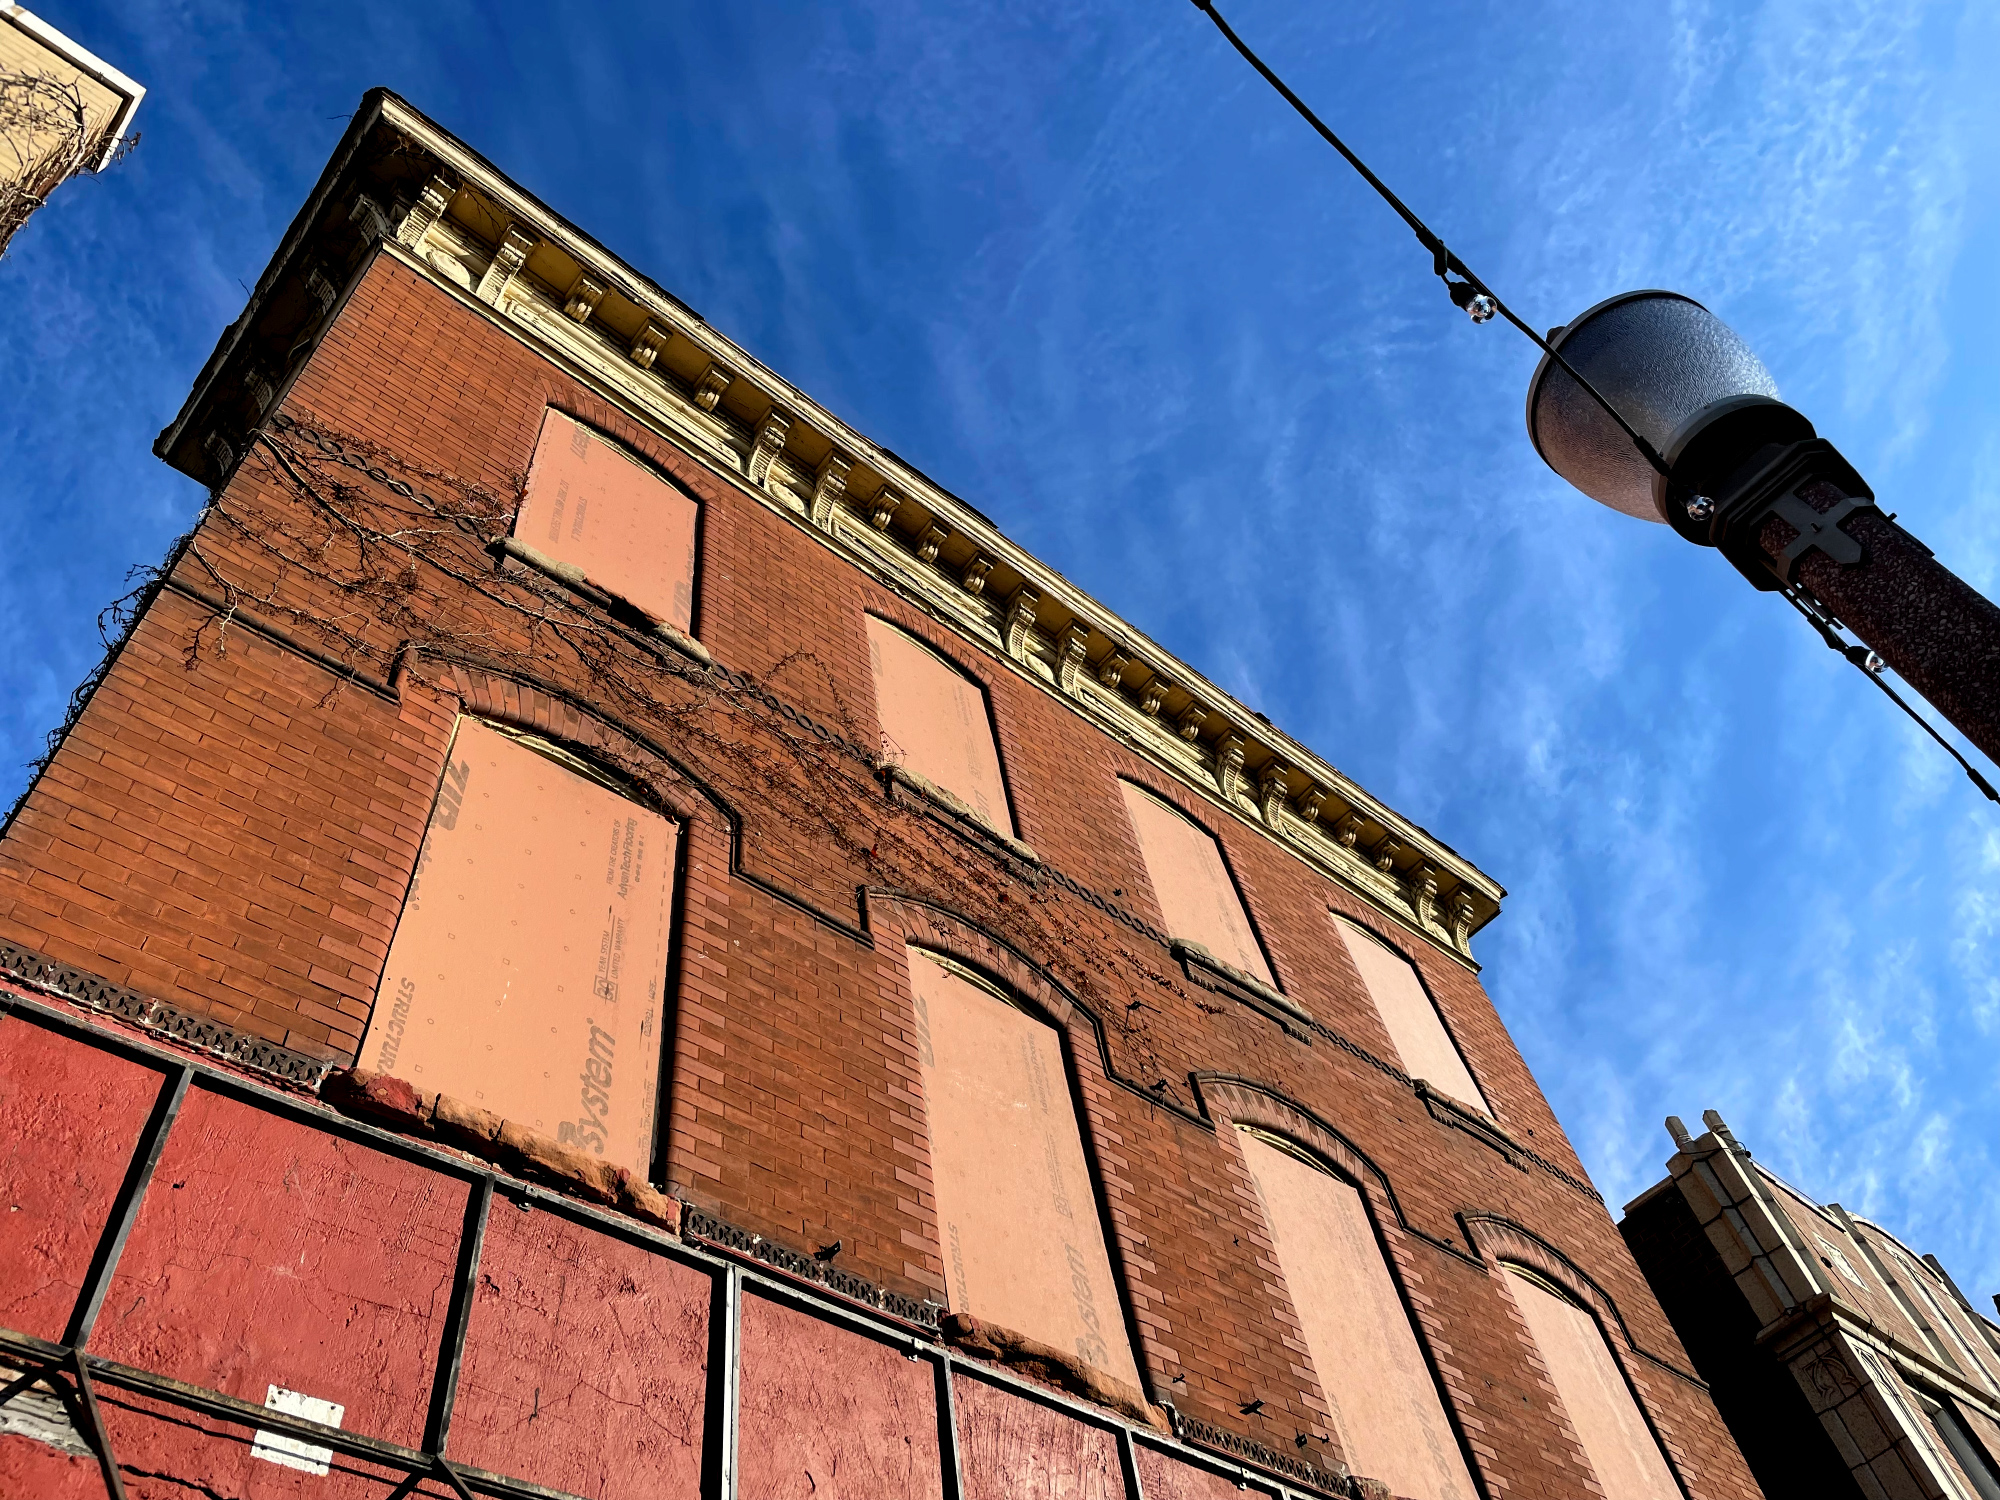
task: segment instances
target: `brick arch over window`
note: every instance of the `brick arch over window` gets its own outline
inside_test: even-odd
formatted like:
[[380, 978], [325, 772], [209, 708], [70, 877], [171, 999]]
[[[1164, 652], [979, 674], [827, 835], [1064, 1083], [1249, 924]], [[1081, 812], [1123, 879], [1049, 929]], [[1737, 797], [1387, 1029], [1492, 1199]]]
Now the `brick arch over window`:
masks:
[[525, 680], [497, 674], [458, 662], [447, 662], [448, 688], [458, 699], [465, 714], [536, 734], [603, 767], [628, 783], [640, 800], [685, 823], [703, 821], [726, 834], [732, 811], [717, 795], [689, 779], [670, 761], [606, 721]]
[[[728, 798], [668, 751], [553, 685], [438, 650], [418, 648], [401, 672], [414, 676], [417, 662], [425, 665], [428, 684], [436, 691], [457, 698], [467, 713], [533, 731], [602, 763], [660, 800], [662, 807], [723, 839], [726, 847], [719, 864], [737, 878], [864, 946], [873, 946], [856, 910], [852, 921], [813, 897], [745, 866], [744, 816]], [[742, 691], [771, 711], [790, 716], [798, 726], [831, 739], [821, 726], [789, 709], [782, 700], [750, 683]], [[839, 746], [857, 755], [863, 753], [843, 740]]]
[[[1451, 1344], [1423, 1289], [1426, 1280], [1413, 1252], [1418, 1240], [1436, 1244], [1406, 1224], [1387, 1175], [1341, 1134], [1280, 1091], [1245, 1079], [1198, 1073], [1201, 1106], [1231, 1136], [1244, 1126], [1287, 1143], [1292, 1153], [1267, 1147], [1262, 1165], [1252, 1161], [1253, 1145], [1225, 1157], [1245, 1213], [1265, 1236], [1286, 1283], [1272, 1312], [1314, 1358], [1320, 1393], [1334, 1417], [1334, 1436], [1353, 1470], [1423, 1494], [1478, 1494], [1478, 1462], [1458, 1425], [1458, 1414], [1479, 1408], [1473, 1393], [1431, 1354]], [[1354, 1198], [1322, 1198], [1303, 1177], [1311, 1166], [1292, 1166], [1294, 1185], [1265, 1180], [1288, 1153], [1303, 1156], [1325, 1173], [1331, 1194], [1355, 1193], [1366, 1227], [1355, 1219]], [[1336, 1243], [1371, 1257], [1348, 1274], [1328, 1252]], [[1354, 1311], [1362, 1307], [1378, 1332], [1356, 1341]], [[1365, 1367], [1355, 1350], [1380, 1350], [1380, 1368]], [[1280, 1245], [1286, 1228], [1305, 1237]], [[1316, 1305], [1300, 1306], [1299, 1297], [1316, 1298]], [[1394, 1333], [1398, 1317], [1410, 1333]], [[1265, 1196], [1280, 1189], [1278, 1203]]]
[[1361, 1192], [1378, 1224], [1400, 1232], [1408, 1228], [1386, 1175], [1354, 1145], [1300, 1105], [1269, 1086], [1229, 1075], [1201, 1073], [1195, 1079], [1204, 1113], [1213, 1121], [1234, 1126], [1251, 1126], [1288, 1139], [1320, 1159], [1333, 1172]]
[[983, 974], [1028, 1009], [1069, 1037], [1074, 1053], [1091, 1052], [1107, 1080], [1114, 1082], [1102, 1041], [1102, 1020], [1047, 970], [969, 918], [924, 900], [893, 891], [871, 889], [867, 893], [870, 928], [890, 946], [899, 943], [930, 949]]
[[[1130, 1260], [1116, 1205], [1123, 1196], [1101, 1168], [1096, 1136], [1112, 1106], [1096, 1019], [1044, 971], [997, 938], [956, 913], [910, 898], [871, 890], [868, 911], [881, 955], [907, 963], [914, 1046], [943, 1273], [951, 1311], [994, 1323], [1054, 1349], [1129, 1391], [1132, 1410], [1147, 1409], [1135, 1352], [1142, 1347], [1124, 1272]], [[1096, 1233], [1083, 1233], [1079, 1195], [1091, 1201]]]
[[1645, 1426], [1665, 1457], [1667, 1474], [1679, 1496], [1698, 1496], [1688, 1481], [1692, 1471], [1686, 1447], [1679, 1440], [1653, 1385], [1662, 1373], [1698, 1384], [1695, 1378], [1636, 1344], [1614, 1300], [1570, 1257], [1522, 1225], [1498, 1215], [1460, 1215], [1468, 1239], [1480, 1253], [1517, 1326], [1524, 1352], [1534, 1359], [1551, 1394], [1556, 1395], [1564, 1433], [1585, 1470], [1589, 1470], [1587, 1449], [1560, 1400], [1561, 1394], [1510, 1285], [1510, 1267], [1518, 1267], [1554, 1287], [1591, 1317]]

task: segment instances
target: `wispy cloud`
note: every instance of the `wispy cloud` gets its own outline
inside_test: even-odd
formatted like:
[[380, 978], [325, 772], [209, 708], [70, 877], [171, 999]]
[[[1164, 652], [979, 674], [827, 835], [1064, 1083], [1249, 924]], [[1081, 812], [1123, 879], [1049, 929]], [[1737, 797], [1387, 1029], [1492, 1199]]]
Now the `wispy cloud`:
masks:
[[[581, 7], [552, 40], [546, 15], [513, 6], [286, 8], [185, 0], [137, 7], [52, 6], [51, 17], [152, 83], [141, 151], [113, 177], [57, 199], [0, 272], [0, 626], [18, 646], [0, 669], [0, 765], [25, 761], [94, 653], [89, 620], [131, 563], [155, 559], [200, 498], [146, 453], [295, 207], [364, 87], [391, 83], [810, 390], [980, 506], [1022, 541], [1491, 870], [1513, 895], [1480, 944], [1488, 985], [1608, 1197], [1618, 1203], [1658, 1175], [1662, 1114], [1716, 1107], [1789, 1178], [1883, 1220], [1985, 1290], [2000, 1284], [1990, 1142], [1999, 1137], [2000, 827], [1935, 751], [1779, 606], [1709, 556], [1580, 499], [1540, 467], [1520, 431], [1532, 351], [1496, 325], [1476, 330], [1446, 303], [1409, 233], [1182, 7], [859, 6]], [[1301, 7], [1237, 0], [1230, 14], [1482, 273], [1547, 324], [1629, 286], [1668, 285], [1705, 299], [1756, 343], [1784, 386], [1946, 557], [1989, 588], [2000, 574], [1993, 297], [1968, 250], [2000, 230], [1978, 187], [1995, 138], [1996, 20], [1975, 3], [1678, 0], [1666, 9], [1581, 4]]]

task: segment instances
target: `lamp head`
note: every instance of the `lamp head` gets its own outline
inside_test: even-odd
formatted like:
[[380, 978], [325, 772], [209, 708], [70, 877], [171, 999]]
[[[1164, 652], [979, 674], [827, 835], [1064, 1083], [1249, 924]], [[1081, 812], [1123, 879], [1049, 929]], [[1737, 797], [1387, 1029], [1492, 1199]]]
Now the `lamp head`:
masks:
[[[1681, 459], [1735, 429], [1785, 435], [1782, 440], [1813, 436], [1805, 419], [1779, 402], [1775, 381], [1743, 340], [1699, 303], [1675, 293], [1644, 289], [1602, 301], [1550, 336], [1549, 342], [1667, 461], [1678, 485], [1686, 482]], [[1534, 374], [1527, 397], [1527, 425], [1536, 449], [1554, 470], [1582, 492], [1612, 508], [1647, 521], [1679, 520], [1668, 504], [1669, 479], [1657, 473], [1624, 432], [1570, 374], [1545, 353]]]

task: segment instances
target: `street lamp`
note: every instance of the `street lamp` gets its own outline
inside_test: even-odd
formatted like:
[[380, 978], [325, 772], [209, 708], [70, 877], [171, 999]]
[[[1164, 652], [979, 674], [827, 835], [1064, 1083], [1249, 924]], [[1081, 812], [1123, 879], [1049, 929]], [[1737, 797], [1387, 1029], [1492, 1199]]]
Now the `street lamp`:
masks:
[[[1944, 747], [1988, 798], [2000, 803], [2000, 792], [1882, 677], [1890, 665], [1986, 755], [2000, 764], [2000, 610], [1940, 564], [1928, 549], [1879, 510], [1865, 481], [1799, 412], [1779, 401], [1775, 381], [1743, 340], [1696, 301], [1668, 291], [1638, 291], [1611, 298], [1544, 336], [1506, 305], [1236, 33], [1211, 0], [1192, 0], [1230, 45], [1340, 154], [1415, 234], [1454, 303], [1479, 324], [1501, 317], [1544, 350], [1527, 394], [1530, 437], [1549, 466], [1583, 492], [1628, 516], [1665, 522], [1687, 540], [1719, 550], [1757, 589], [1778, 591]], [[1838, 634], [1844, 627], [1866, 644], [1852, 647]]]
[[1578, 489], [1623, 514], [1665, 523], [1690, 542], [1715, 548], [1757, 588], [1785, 592], [1838, 645], [1832, 629], [1843, 625], [1872, 651], [1871, 672], [1886, 662], [1989, 757], [2000, 762], [2000, 609], [1940, 564], [1928, 549], [1881, 511], [1865, 481], [1803, 415], [1779, 400], [1775, 382], [1744, 341], [1698, 302], [1671, 292], [1636, 291], [1601, 302], [1549, 336], [1526, 399], [1528, 432], [1545, 462]]

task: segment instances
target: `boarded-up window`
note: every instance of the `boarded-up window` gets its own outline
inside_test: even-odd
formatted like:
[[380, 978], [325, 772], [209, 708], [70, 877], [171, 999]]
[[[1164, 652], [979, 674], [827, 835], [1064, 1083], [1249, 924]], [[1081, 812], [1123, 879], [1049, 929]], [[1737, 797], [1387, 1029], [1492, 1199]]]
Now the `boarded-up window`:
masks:
[[547, 411], [529, 474], [526, 497], [515, 523], [515, 538], [530, 548], [581, 570], [589, 581], [685, 633], [691, 629], [697, 504], [613, 443], [554, 409]]
[[1060, 1040], [1053, 1028], [1028, 1015], [945, 960], [913, 947], [909, 955], [939, 1228], [950, 1308], [1075, 1353], [1085, 1362], [1134, 1386], [1138, 1384], [1074, 1113]]
[[1490, 1109], [1410, 961], [1357, 925], [1337, 916], [1332, 918], [1388, 1032], [1403, 1070], [1456, 1100], [1490, 1114]]
[[866, 627], [884, 755], [962, 801], [989, 827], [1011, 836], [1014, 832], [985, 698], [980, 686], [913, 637], [882, 620], [869, 615]]
[[1394, 1494], [1418, 1500], [1475, 1500], [1475, 1490], [1357, 1189], [1262, 1135], [1240, 1128], [1238, 1135], [1259, 1194], [1274, 1246], [1344, 1454], [1353, 1472], [1386, 1481]]
[[1140, 787], [1121, 780], [1121, 792], [1157, 900], [1171, 936], [1203, 945], [1213, 956], [1267, 984], [1275, 983], [1215, 838], [1176, 809]]
[[1606, 1500], [1682, 1500], [1682, 1495], [1595, 1318], [1582, 1307], [1522, 1269], [1510, 1266], [1508, 1280], [1515, 1300]]
[[491, 726], [461, 718], [408, 899], [394, 937], [359, 1064], [483, 1107], [643, 1174], [650, 1167], [677, 831], [675, 824]]

